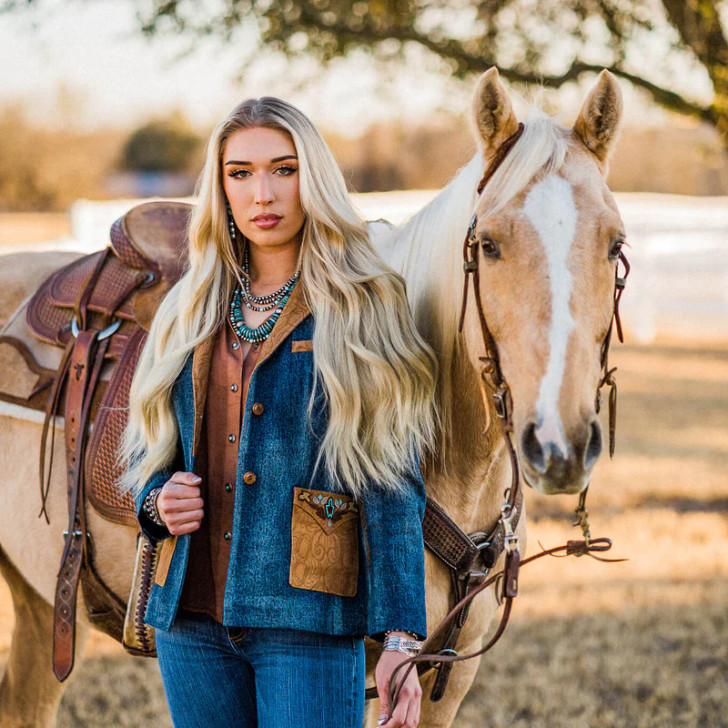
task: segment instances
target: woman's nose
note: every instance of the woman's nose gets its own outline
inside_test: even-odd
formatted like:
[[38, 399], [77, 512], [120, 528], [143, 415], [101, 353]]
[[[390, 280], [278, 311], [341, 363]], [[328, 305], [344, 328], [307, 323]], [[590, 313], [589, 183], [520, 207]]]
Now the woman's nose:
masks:
[[270, 204], [273, 200], [273, 187], [270, 178], [266, 175], [260, 175], [257, 182], [255, 197], [255, 204]]

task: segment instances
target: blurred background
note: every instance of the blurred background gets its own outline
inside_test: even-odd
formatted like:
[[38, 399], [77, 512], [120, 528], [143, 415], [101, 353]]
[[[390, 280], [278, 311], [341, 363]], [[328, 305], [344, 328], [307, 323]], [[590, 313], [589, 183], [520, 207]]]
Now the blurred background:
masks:
[[[723, 0], [281, 0], [0, 0], [0, 256], [21, 251], [63, 249], [90, 251], [105, 246], [110, 223], [142, 198], [191, 196], [210, 130], [239, 100], [260, 95], [278, 95], [302, 107], [325, 135], [343, 171], [355, 202], [367, 217], [402, 222], [435, 195], [476, 151], [468, 122], [472, 92], [479, 74], [495, 64], [511, 90], [520, 116], [534, 100], [569, 125], [602, 67], [619, 76], [625, 100], [624, 130], [607, 178], [626, 224], [632, 273], [622, 302], [628, 343], [612, 348], [620, 390], [617, 454], [600, 462], [590, 490], [593, 533], [614, 538], [614, 553], [631, 561], [608, 566], [584, 559], [541, 562], [524, 572], [512, 624], [502, 643], [483, 660], [479, 676], [458, 716], [457, 726], [727, 726], [728, 539], [728, 3]], [[130, 659], [113, 642], [97, 635], [63, 700], [59, 726], [169, 725], [155, 662]], [[573, 499], [544, 498], [528, 492], [530, 550], [573, 537], [569, 519]], [[10, 596], [0, 592], [0, 660], [6, 652], [13, 624]]]

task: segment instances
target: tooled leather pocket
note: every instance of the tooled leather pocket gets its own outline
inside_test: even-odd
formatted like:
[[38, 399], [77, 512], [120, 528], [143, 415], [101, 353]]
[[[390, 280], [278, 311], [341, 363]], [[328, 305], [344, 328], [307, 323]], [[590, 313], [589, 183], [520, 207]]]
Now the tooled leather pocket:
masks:
[[344, 494], [294, 487], [291, 527], [291, 556], [289, 576], [289, 584], [295, 587], [344, 596], [354, 596], [357, 590], [359, 557], [358, 532], [359, 510], [356, 501], [351, 497]]

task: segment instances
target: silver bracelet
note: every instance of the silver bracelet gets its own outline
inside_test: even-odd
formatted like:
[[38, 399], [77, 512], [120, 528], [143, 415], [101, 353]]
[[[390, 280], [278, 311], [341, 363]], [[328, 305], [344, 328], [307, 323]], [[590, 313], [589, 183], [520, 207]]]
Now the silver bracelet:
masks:
[[157, 525], [162, 526], [166, 525], [160, 516], [156, 506], [156, 499], [159, 493], [162, 489], [162, 487], [156, 487], [151, 490], [144, 499], [143, 504], [143, 509], [149, 518]]
[[423, 642], [416, 640], [409, 640], [397, 635], [390, 635], [385, 638], [382, 651], [397, 651], [410, 656], [416, 655], [420, 652]]

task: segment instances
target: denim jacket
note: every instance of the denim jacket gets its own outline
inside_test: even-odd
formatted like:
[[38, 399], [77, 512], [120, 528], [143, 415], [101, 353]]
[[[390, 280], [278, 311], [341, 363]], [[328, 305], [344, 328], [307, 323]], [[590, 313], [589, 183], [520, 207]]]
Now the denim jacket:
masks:
[[[398, 495], [370, 485], [355, 506], [355, 525], [350, 511], [339, 530], [329, 516], [352, 498], [331, 481], [322, 465], [313, 473], [320, 442], [326, 427], [327, 409], [320, 380], [310, 423], [307, 419], [307, 408], [315, 378], [312, 345], [314, 322], [298, 282], [269, 338], [263, 343], [249, 385], [240, 432], [230, 556], [224, 599], [225, 625], [303, 629], [333, 635], [369, 635], [379, 640], [387, 629], [408, 630], [426, 638], [423, 522], [426, 498], [424, 482], [416, 468], [408, 475], [406, 495]], [[164, 484], [176, 470], [195, 472], [214, 336], [196, 347], [173, 385], [171, 400], [179, 428], [178, 450], [173, 464], [153, 474], [135, 500], [141, 530], [154, 542], [164, 539], [144, 621], [158, 629], [168, 630], [175, 619], [186, 569], [191, 536], [171, 536], [165, 527], [154, 524], [140, 507], [150, 489]], [[292, 536], [292, 522], [302, 535], [319, 539], [319, 548], [300, 553], [316, 570], [318, 553], [334, 559], [327, 574], [342, 569], [347, 586], [338, 594], [324, 581], [293, 580], [292, 550], [302, 548]], [[302, 490], [313, 489], [304, 505], [308, 512], [296, 511], [294, 500]], [[337, 549], [327, 549], [327, 527], [338, 536]], [[253, 403], [263, 404], [262, 414], [251, 414]]]

